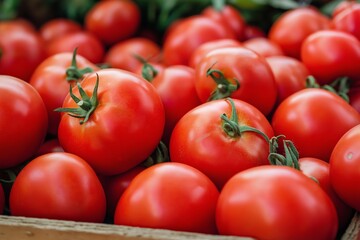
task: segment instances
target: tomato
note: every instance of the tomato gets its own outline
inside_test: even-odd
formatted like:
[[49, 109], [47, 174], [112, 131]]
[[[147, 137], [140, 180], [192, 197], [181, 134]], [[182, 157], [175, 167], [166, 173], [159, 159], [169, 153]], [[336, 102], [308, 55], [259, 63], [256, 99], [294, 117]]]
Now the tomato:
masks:
[[301, 170], [306, 176], [310, 177], [317, 182], [320, 186], [329, 196], [334, 204], [337, 211], [339, 227], [338, 231], [338, 235], [344, 233], [350, 222], [355, 212], [354, 209], [341, 200], [334, 190], [332, 185], [330, 181], [330, 166], [328, 162], [322, 160], [317, 158], [306, 157], [304, 158], [300, 158], [298, 161]]
[[283, 166], [259, 166], [241, 172], [232, 177], [226, 184], [220, 194], [216, 211], [216, 220], [219, 233], [223, 235], [234, 235], [259, 239], [314, 239], [318, 240], [323, 239], [335, 239], [338, 227], [336, 210], [331, 200], [323, 190], [309, 178], [299, 171], [289, 167]]
[[219, 40], [215, 40], [207, 42], [206, 42], [197, 47], [191, 55], [189, 61], [189, 66], [195, 69], [196, 67], [199, 63], [202, 57], [204, 56], [212, 50], [213, 50], [224, 47], [235, 47], [242, 46], [241, 42], [235, 39], [217, 39]]
[[[269, 114], [275, 103], [277, 95], [277, 91], [275, 79], [270, 67], [264, 58], [255, 52], [244, 47], [228, 47], [213, 50], [203, 57], [195, 69], [195, 87], [199, 97], [202, 102], [218, 98], [229, 97], [245, 101], [253, 105], [257, 108], [265, 115]], [[236, 86], [238, 81], [239, 88]]]
[[335, 191], [344, 202], [358, 211], [360, 211], [360, 195], [358, 189], [358, 182], [360, 178], [360, 173], [359, 169], [360, 161], [359, 143], [360, 135], [360, 125], [357, 125], [345, 133], [339, 140], [333, 150], [331, 155], [330, 162], [330, 177], [331, 183]]
[[314, 7], [302, 7], [286, 11], [274, 22], [269, 31], [268, 37], [272, 41], [278, 44], [282, 49], [286, 55], [295, 58], [300, 59], [301, 46], [306, 37], [313, 33], [324, 29], [328, 29], [330, 24], [330, 19], [324, 15]]
[[272, 126], [276, 135], [284, 135], [294, 143], [301, 157], [312, 157], [319, 158], [325, 161], [329, 161], [330, 155], [333, 148], [342, 135], [352, 127], [360, 123], [360, 115], [356, 110], [340, 97], [334, 93], [320, 88], [308, 88], [299, 91], [291, 95], [282, 102], [276, 109], [272, 118]]
[[245, 41], [254, 38], [263, 37], [267, 37], [266, 32], [265, 34], [264, 30], [257, 26], [248, 24], [245, 27], [244, 33], [244, 37], [243, 41]]
[[109, 1], [101, 1], [95, 4], [87, 13], [85, 17], [85, 23], [84, 21], [85, 28], [96, 36], [106, 45], [111, 45], [128, 38], [134, 36], [138, 29], [140, 25], [141, 19], [141, 13], [139, 8], [135, 2], [130, 0], [113, 0]]
[[[149, 156], [157, 146], [163, 133], [165, 118], [164, 108], [160, 97], [153, 86], [139, 76], [128, 71], [117, 69], [103, 69], [88, 75], [81, 83], [81, 88], [91, 100], [81, 97], [82, 101], [77, 104], [72, 98], [70, 94], [66, 96], [63, 105], [64, 111], [68, 108], [83, 109], [78, 113], [63, 113], [60, 122], [58, 130], [58, 138], [65, 151], [75, 154], [85, 159], [94, 169], [98, 174], [107, 175], [113, 175], [122, 173], [137, 165]], [[79, 85], [71, 91], [79, 99]]]
[[35, 153], [35, 157], [43, 155], [47, 153], [58, 152], [64, 152], [64, 151], [57, 138], [53, 138], [46, 140], [39, 148], [36, 154]]
[[310, 35], [304, 41], [301, 50], [301, 57], [302, 61], [309, 70], [310, 74], [314, 76], [319, 84], [321, 85], [330, 83], [340, 77], [348, 76], [354, 80], [360, 80], [360, 68], [358, 67], [360, 64], [360, 41], [351, 34], [339, 31], [331, 30], [325, 30], [323, 31], [319, 31]]
[[333, 10], [332, 14], [331, 15], [332, 18], [334, 18], [340, 13], [343, 11], [353, 7], [354, 6], [358, 5], [358, 2], [354, 1], [341, 1], [341, 2], [337, 4]]
[[349, 33], [353, 35], [359, 40], [360, 40], [360, 4], [358, 3], [341, 12], [332, 18], [331, 23], [331, 28], [335, 30], [343, 31]]
[[277, 98], [276, 107], [280, 103], [287, 97], [296, 92], [306, 88], [306, 80], [309, 75], [309, 72], [305, 65], [299, 60], [291, 57], [285, 56], [271, 56], [266, 58], [266, 60], [270, 66], [274, 75], [277, 88]]
[[225, 5], [220, 8], [222, 9], [218, 9], [214, 6], [209, 6], [202, 10], [201, 14], [212, 19], [219, 22], [234, 32], [236, 39], [240, 41], [243, 40], [244, 36], [244, 32], [246, 23], [244, 18], [240, 12], [235, 7], [231, 5], [225, 4]]
[[78, 32], [82, 31], [82, 26], [77, 22], [73, 20], [65, 18], [55, 18], [48, 21], [41, 25], [39, 29], [39, 33], [42, 38], [45, 42], [46, 43], [50, 42], [55, 39], [69, 33]]
[[115, 214], [114, 223], [120, 225], [166, 229], [182, 231], [206, 233], [213, 234], [217, 232], [215, 224], [215, 208], [219, 193], [217, 189], [210, 179], [198, 170], [188, 165], [179, 163], [168, 162], [154, 165], [144, 170], [135, 177], [130, 184], [121, 197], [117, 205]]
[[[95, 71], [99, 69], [96, 65], [80, 55], [76, 55], [74, 60], [72, 53], [68, 52], [64, 53], [58, 53], [47, 58], [38, 65], [33, 74], [29, 82], [38, 92], [41, 96], [47, 109], [49, 122], [48, 129], [48, 133], [51, 135], [56, 136], [58, 131], [58, 127], [60, 120], [60, 113], [53, 111], [57, 108], [61, 107], [64, 100], [69, 91], [69, 87], [76, 77], [77, 78], [82, 79], [84, 74], [85, 74], [84, 69], [89, 68]], [[68, 76], [72, 79], [67, 80]], [[68, 71], [69, 68], [72, 69]]]
[[21, 22], [13, 22], [5, 25], [3, 24], [0, 25], [0, 74], [5, 75], [10, 75], [21, 79], [25, 81], [28, 81], [35, 68], [45, 57], [45, 49], [41, 38], [39, 34], [31, 29], [31, 26], [25, 25]]
[[1, 131], [0, 138], [0, 169], [9, 168], [13, 167], [31, 158], [36, 152], [45, 138], [48, 124], [47, 112], [43, 101], [36, 89], [26, 82], [20, 79], [13, 77], [4, 75], [0, 75], [0, 127]]
[[103, 58], [105, 54], [105, 48], [101, 41], [95, 36], [89, 32], [86, 31], [76, 32], [66, 34], [59, 37], [48, 43], [46, 47], [47, 53], [47, 57], [58, 53], [65, 52], [73, 52], [76, 47], [78, 50], [78, 54], [83, 56], [91, 62], [97, 64], [103, 62]]
[[267, 38], [265, 37], [256, 37], [258, 38], [253, 38], [245, 41], [243, 42], [243, 46], [256, 52], [261, 55], [265, 57], [274, 56], [280, 56], [284, 55], [284, 54], [281, 48], [277, 43], [273, 42]]
[[196, 93], [195, 86], [195, 72], [193, 68], [187, 66], [179, 65], [174, 65], [166, 68], [159, 74], [153, 79], [152, 83], [156, 89], [160, 96], [164, 105], [165, 113], [165, 124], [163, 136], [163, 141], [168, 144], [173, 129], [176, 124], [182, 116], [192, 109], [201, 104], [201, 102], [198, 97]]
[[28, 20], [24, 18], [14, 18], [16, 19], [6, 20], [0, 21], [0, 32], [4, 33], [8, 31], [18, 30], [19, 31], [26, 31], [35, 32], [37, 31], [33, 23]]
[[117, 68], [129, 71], [134, 72], [144, 63], [136, 57], [139, 57], [149, 62], [160, 62], [160, 54], [161, 50], [159, 45], [151, 40], [146, 38], [139, 38], [133, 38], [126, 40], [120, 42], [110, 47], [107, 52], [104, 59], [105, 63], [109, 65], [113, 68]]
[[94, 171], [85, 160], [75, 155], [62, 152], [64, 153], [49, 153], [38, 157], [29, 162], [20, 172], [14, 182], [11, 190], [9, 202], [11, 215], [16, 216], [34, 217], [67, 220], [91, 222], [103, 222], [105, 217], [106, 205], [106, 201], [104, 191], [100, 182]]
[[168, 66], [171, 65], [188, 65], [190, 57], [193, 51], [199, 46], [203, 43], [210, 41], [219, 39], [230, 38], [235, 39], [234, 33], [227, 28], [224, 28], [222, 24], [210, 18], [200, 15], [196, 15], [177, 21], [173, 27], [171, 25], [168, 33], [167, 31], [163, 44], [163, 63]]
[[254, 128], [261, 132], [269, 138], [273, 136], [273, 131], [271, 125], [262, 113], [253, 106], [243, 101], [236, 99], [229, 100], [219, 99], [202, 104], [186, 113], [178, 122], [171, 135], [169, 148], [171, 161], [185, 163], [198, 169], [204, 173], [221, 189], [228, 179], [239, 172], [252, 167], [268, 164], [269, 144], [262, 134], [252, 131], [248, 131], [247, 127]]

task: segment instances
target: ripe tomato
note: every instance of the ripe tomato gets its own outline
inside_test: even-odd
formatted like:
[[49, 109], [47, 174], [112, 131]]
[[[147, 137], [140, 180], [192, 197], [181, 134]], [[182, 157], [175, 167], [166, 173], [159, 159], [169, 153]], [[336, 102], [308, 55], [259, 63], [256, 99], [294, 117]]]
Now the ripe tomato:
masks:
[[163, 45], [163, 61], [165, 65], [188, 65], [190, 57], [193, 51], [199, 46], [203, 43], [210, 41], [219, 39], [230, 38], [235, 39], [234, 33], [227, 28], [223, 28], [222, 24], [210, 18], [200, 15], [195, 15], [178, 21], [174, 26], [170, 26], [170, 30], [166, 34]]
[[298, 162], [301, 170], [305, 175], [314, 179], [319, 185], [329, 196], [334, 204], [337, 211], [339, 227], [338, 231], [338, 235], [343, 234], [350, 222], [355, 212], [353, 208], [348, 205], [342, 200], [339, 197], [335, 191], [330, 181], [330, 167], [329, 163], [321, 159], [308, 157], [299, 158]]
[[86, 31], [76, 32], [66, 34], [59, 37], [48, 43], [46, 47], [47, 53], [47, 57], [58, 53], [65, 52], [73, 52], [76, 47], [78, 50], [78, 54], [83, 56], [91, 62], [96, 64], [103, 62], [103, 58], [105, 54], [105, 47], [98, 38], [89, 32]]
[[325, 29], [329, 29], [330, 19], [324, 15], [314, 7], [303, 7], [301, 8], [297, 8], [284, 12], [274, 23], [270, 28], [268, 36], [270, 40], [278, 44], [282, 49], [286, 55], [299, 59], [300, 57], [301, 46], [306, 37], [313, 33]]
[[113, 0], [109, 1], [101, 1], [95, 4], [87, 13], [85, 17], [85, 28], [96, 36], [106, 45], [111, 45], [128, 38], [134, 35], [138, 29], [140, 25], [141, 19], [141, 13], [139, 8], [135, 2], [130, 0]]
[[332, 18], [331, 23], [331, 28], [335, 30], [343, 31], [349, 33], [353, 35], [360, 41], [360, 3], [356, 4], [355, 4], [351, 7], [349, 7]]
[[301, 61], [291, 57], [285, 56], [273, 56], [265, 58], [270, 66], [274, 75], [277, 88], [277, 96], [276, 107], [280, 103], [287, 97], [296, 92], [306, 88], [306, 80], [309, 75], [309, 71], [306, 67]]
[[40, 156], [32, 160], [20, 171], [13, 184], [10, 194], [9, 202], [11, 215], [16, 216], [37, 217], [54, 219], [93, 222], [103, 222], [105, 217], [106, 205], [106, 201], [104, 191], [100, 182], [97, 176], [91, 167], [81, 158], [75, 155], [62, 152], [64, 153], [51, 153]]
[[[264, 58], [255, 52], [244, 47], [226, 47], [213, 50], [203, 57], [195, 69], [195, 87], [199, 97], [202, 102], [218, 98], [229, 97], [245, 101], [253, 105], [257, 108], [265, 115], [269, 114], [273, 108], [277, 97], [277, 89], [275, 79], [270, 67]], [[235, 88], [238, 81], [239, 88]]]
[[354, 126], [360, 123], [360, 114], [351, 106], [339, 96], [326, 90], [317, 88], [308, 88], [299, 91], [291, 95], [282, 102], [276, 109], [272, 118], [272, 126], [276, 135], [284, 135], [294, 143], [301, 157], [313, 157], [322, 159], [329, 162], [331, 152], [337, 142], [344, 133]]
[[152, 83], [156, 89], [160, 96], [164, 105], [165, 113], [165, 124], [163, 136], [163, 141], [168, 145], [172, 131], [176, 124], [182, 116], [192, 109], [201, 104], [201, 102], [198, 97], [196, 93], [195, 86], [195, 72], [193, 68], [187, 66], [179, 65], [174, 65], [166, 68], [159, 74], [153, 79]]
[[179, 120], [172, 133], [169, 148], [171, 161], [185, 163], [198, 169], [204, 173], [221, 189], [228, 179], [238, 172], [255, 166], [268, 164], [269, 145], [262, 135], [256, 132], [251, 131], [247, 131], [247, 127], [251, 127], [257, 129], [270, 138], [274, 135], [270, 124], [263, 114], [253, 106], [243, 101], [236, 99], [231, 100], [219, 99], [202, 104], [187, 113]]
[[65, 18], [55, 18], [46, 22], [42, 25], [41, 25], [39, 29], [39, 33], [42, 38], [45, 42], [46, 43], [48, 43], [57, 38], [64, 35], [69, 33], [78, 32], [82, 31], [82, 26], [77, 22], [73, 20]]
[[235, 175], [227, 182], [220, 194], [217, 206], [216, 215], [217, 226], [220, 234], [227, 235], [234, 235], [259, 239], [312, 239], [320, 240], [335, 239], [338, 227], [336, 210], [331, 200], [323, 190], [309, 178], [297, 170], [284, 166], [261, 166], [246, 170]]
[[253, 38], [262, 37], [267, 37], [266, 32], [265, 34], [264, 30], [257, 26], [248, 24], [245, 27], [244, 33], [244, 37], [243, 41], [245, 41]]
[[[87, 99], [84, 95], [78, 105], [72, 98], [70, 94], [66, 96], [62, 108], [73, 108], [82, 109], [80, 113], [63, 113], [58, 130], [58, 137], [61, 145], [66, 152], [73, 153], [87, 160], [98, 174], [107, 175], [114, 175], [126, 171], [135, 166], [147, 158], [157, 146], [162, 136], [165, 119], [164, 108], [160, 98], [153, 85], [137, 75], [124, 70], [116, 69], [103, 69], [88, 75], [81, 83], [81, 87], [88, 97], [92, 96], [92, 100]], [[79, 99], [79, 86], [71, 91]], [[83, 102], [83, 108], [80, 107]]]
[[115, 213], [114, 224], [165, 229], [213, 234], [217, 232], [215, 224], [215, 208], [219, 193], [216, 187], [211, 180], [198, 170], [188, 165], [179, 163], [168, 162], [154, 165], [144, 170], [134, 178], [119, 200]]
[[280, 46], [276, 43], [272, 41], [265, 37], [257, 37], [255, 38], [249, 39], [243, 42], [243, 46], [256, 52], [261, 55], [265, 57], [274, 56], [280, 56], [284, 55], [284, 53]]
[[360, 151], [359, 153], [360, 145], [360, 125], [357, 125], [344, 134], [337, 143], [332, 152], [330, 160], [330, 177], [331, 183], [336, 192], [343, 201], [358, 211], [360, 211], [360, 197], [358, 183], [360, 179]]
[[360, 4], [355, 1], [341, 1], [341, 2], [337, 4], [333, 10], [331, 17], [334, 18], [340, 13], [343, 11], [353, 7], [354, 6], [359, 5], [357, 4]]
[[39, 148], [37, 152], [34, 157], [37, 157], [43, 155], [47, 153], [58, 152], [64, 152], [64, 151], [57, 138], [51, 138], [47, 140], [39, 147]]
[[4, 75], [0, 75], [0, 127], [1, 131], [0, 138], [0, 169], [9, 168], [16, 166], [32, 157], [36, 152], [45, 138], [47, 130], [48, 122], [46, 108], [41, 97], [34, 87], [22, 80], [14, 77]]
[[160, 58], [160, 54], [161, 50], [159, 45], [151, 40], [146, 38], [139, 38], [133, 38], [119, 42], [109, 48], [106, 54], [104, 59], [105, 63], [109, 65], [113, 68], [116, 68], [134, 72], [144, 63], [136, 57], [139, 57], [149, 62], [159, 62]]
[[360, 80], [360, 56], [360, 41], [355, 37], [348, 33], [332, 30], [326, 30], [322, 31], [319, 31], [310, 35], [304, 41], [301, 50], [301, 57], [302, 61], [308, 69], [311, 75], [315, 77], [318, 83], [322, 85], [330, 83], [338, 78], [347, 76], [355, 80]]

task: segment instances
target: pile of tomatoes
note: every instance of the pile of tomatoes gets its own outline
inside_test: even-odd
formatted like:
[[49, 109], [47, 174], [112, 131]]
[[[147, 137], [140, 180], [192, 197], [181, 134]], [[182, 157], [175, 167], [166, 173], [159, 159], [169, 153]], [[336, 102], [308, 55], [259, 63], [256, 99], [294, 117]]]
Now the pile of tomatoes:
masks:
[[96, 3], [87, 13], [83, 23], [63, 18], [53, 18], [37, 28], [27, 19], [16, 19], [0, 22], [0, 164], [1, 173], [0, 198], [1, 213], [9, 215], [125, 225], [212, 234], [252, 237], [258, 239], [335, 239], [341, 236], [360, 207], [360, 114], [360, 4], [351, 0], [339, 3], [329, 17], [314, 6], [304, 6], [286, 11], [277, 18], [268, 32], [248, 23], [239, 9], [230, 4], [206, 6], [201, 12], [174, 21], [160, 38], [141, 26], [141, 11], [137, 3], [131, 0], [104, 0]]

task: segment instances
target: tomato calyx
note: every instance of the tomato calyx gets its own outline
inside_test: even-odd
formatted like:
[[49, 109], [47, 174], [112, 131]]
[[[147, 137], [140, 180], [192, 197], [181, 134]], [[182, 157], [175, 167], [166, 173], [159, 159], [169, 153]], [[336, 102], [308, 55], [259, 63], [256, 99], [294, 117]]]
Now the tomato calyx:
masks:
[[269, 143], [269, 139], [267, 135], [261, 131], [255, 128], [245, 125], [240, 125], [238, 121], [238, 117], [234, 102], [231, 98], [226, 98], [226, 101], [230, 102], [231, 108], [231, 114], [230, 119], [224, 112], [220, 117], [222, 121], [222, 128], [227, 135], [232, 138], [236, 138], [241, 136], [244, 132], [254, 132], [259, 134]]
[[215, 10], [219, 12], [225, 7], [225, 0], [212, 0], [212, 5]]
[[67, 68], [66, 73], [66, 80], [69, 81], [73, 81], [73, 80], [77, 81], [83, 78], [83, 76], [87, 73], [93, 72], [93, 69], [89, 67], [83, 68], [85, 69], [80, 69], [78, 68], [76, 60], [77, 48], [75, 48], [73, 52], [71, 66]]
[[134, 57], [143, 64], [141, 71], [141, 74], [143, 78], [149, 82], [153, 82], [151, 81], [157, 76], [158, 72], [154, 67], [153, 65], [152, 65], [146, 60], [140, 56], [135, 54]]
[[269, 144], [270, 154], [269, 152], [268, 158], [270, 162], [271, 165], [275, 165], [286, 166], [292, 167], [300, 171], [300, 167], [298, 161], [299, 157], [299, 153], [295, 146], [291, 140], [284, 139], [283, 141], [284, 155], [278, 153], [279, 144], [278, 143], [280, 138], [285, 138], [284, 134], [283, 135], [275, 136], [270, 139]]
[[12, 184], [15, 180], [17, 175], [16, 175], [15, 171], [14, 171], [10, 169], [4, 169], [6, 170], [1, 170], [0, 181], [1, 183]]
[[95, 110], [98, 104], [98, 101], [97, 94], [99, 82], [99, 77], [97, 73], [96, 75], [97, 77], [92, 96], [90, 97], [89, 97], [81, 86], [79, 82], [77, 82], [77, 86], [81, 97], [81, 99], [75, 96], [72, 91], [72, 87], [70, 85], [70, 95], [72, 99], [76, 102], [79, 107], [77, 108], [59, 108], [55, 109], [55, 111], [60, 112], [65, 112], [69, 114], [70, 116], [78, 118], [82, 118], [84, 119], [80, 120], [80, 124], [87, 122], [90, 116]]
[[222, 99], [228, 97], [235, 91], [239, 89], [240, 85], [239, 81], [238, 80], [234, 78], [236, 84], [233, 84], [229, 81], [226, 78], [221, 70], [211, 68], [214, 66], [211, 66], [207, 71], [206, 75], [207, 77], [209, 76], [216, 82], [217, 86], [211, 94], [208, 100], [209, 101], [213, 100]]
[[158, 145], [151, 155], [142, 163], [143, 166], [148, 167], [152, 166], [159, 163], [168, 162], [170, 161], [169, 152], [167, 147], [164, 142], [160, 141]]

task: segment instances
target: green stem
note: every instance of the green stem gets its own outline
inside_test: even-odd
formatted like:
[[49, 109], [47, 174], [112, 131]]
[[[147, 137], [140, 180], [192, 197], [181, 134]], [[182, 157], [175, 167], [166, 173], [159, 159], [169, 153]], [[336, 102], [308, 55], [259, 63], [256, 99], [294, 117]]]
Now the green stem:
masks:
[[73, 80], [77, 81], [83, 78], [84, 74], [88, 73], [93, 72], [93, 69], [89, 67], [87, 67], [83, 69], [79, 69], [77, 65], [76, 58], [77, 52], [77, 48], [75, 48], [73, 52], [71, 66], [67, 68], [66, 73], [66, 80], [69, 81], [73, 81]]
[[234, 79], [236, 83], [237, 84], [232, 84], [225, 76], [221, 70], [216, 69], [212, 69], [213, 65], [207, 70], [206, 76], [209, 76], [216, 82], [217, 86], [211, 94], [208, 100], [209, 101], [218, 99], [222, 99], [228, 97], [235, 91], [239, 89], [240, 85], [237, 79]]
[[270, 147], [270, 152], [268, 158], [269, 161], [271, 165], [275, 165], [286, 166], [292, 167], [300, 171], [300, 167], [298, 162], [299, 158], [299, 154], [295, 146], [292, 141], [285, 139], [283, 140], [284, 154], [282, 154], [278, 153], [278, 146], [279, 148], [278, 142], [280, 138], [285, 138], [284, 134], [278, 136], [272, 137], [270, 140], [269, 149]]
[[169, 162], [170, 160], [168, 149], [166, 145], [161, 140], [158, 145], [151, 155], [142, 163], [143, 166], [148, 167], [156, 164], [165, 162]]
[[153, 65], [152, 65], [146, 60], [140, 56], [136, 54], [132, 55], [139, 61], [143, 64], [141, 71], [142, 77], [149, 82], [153, 82], [151, 81], [157, 76], [158, 72], [154, 67]]
[[226, 1], [224, 0], [212, 0], [212, 4], [213, 8], [217, 11], [221, 11], [224, 7], [226, 3]]

